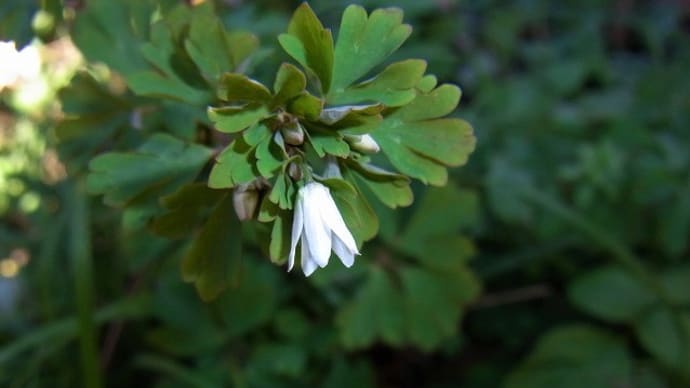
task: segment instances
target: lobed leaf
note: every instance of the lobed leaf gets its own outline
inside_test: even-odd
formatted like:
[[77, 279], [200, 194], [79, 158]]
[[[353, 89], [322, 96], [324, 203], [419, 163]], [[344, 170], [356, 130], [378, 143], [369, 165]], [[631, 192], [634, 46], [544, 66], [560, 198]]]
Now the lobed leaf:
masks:
[[426, 94], [420, 94], [409, 104], [391, 111], [380, 123], [367, 125], [353, 129], [357, 131], [369, 132], [395, 167], [403, 173], [427, 183], [435, 185], [444, 185], [447, 180], [447, 172], [444, 166], [458, 166], [466, 162], [468, 156], [474, 149], [476, 140], [472, 132], [472, 127], [464, 120], [452, 118], [438, 118], [451, 112], [456, 107], [460, 97], [460, 91], [456, 86], [445, 84]]
[[319, 78], [321, 91], [325, 93], [329, 90], [333, 69], [333, 39], [330, 30], [325, 29], [308, 4], [304, 2], [295, 11], [288, 26], [288, 33], [279, 35], [279, 41], [284, 50], [305, 68], [309, 70]]
[[120, 206], [124, 205], [142, 193], [161, 187], [166, 187], [166, 191], [173, 190], [180, 185], [194, 180], [202, 168], [208, 161], [211, 155], [211, 150], [203, 146], [195, 144], [188, 144], [166, 134], [155, 134], [134, 153], [111, 152], [96, 157], [89, 164], [90, 173], [87, 177], [87, 187], [90, 192], [96, 194], [104, 194], [104, 200], [108, 205]]
[[399, 206], [409, 206], [413, 200], [413, 194], [410, 188], [410, 179], [403, 175], [393, 173], [379, 168], [373, 165], [355, 162], [349, 162], [348, 165], [347, 173], [354, 175], [358, 181], [363, 182], [379, 200], [391, 208], [395, 208]]
[[332, 91], [339, 93], [354, 82], [365, 75], [384, 60], [408, 38], [412, 30], [410, 26], [402, 23], [403, 11], [397, 8], [376, 9], [369, 17], [362, 6], [352, 5], [344, 10], [334, 54]]
[[270, 90], [260, 83], [242, 74], [234, 73], [225, 73], [220, 80], [217, 93], [219, 98], [224, 101], [233, 102], [266, 103], [270, 101], [272, 97]]
[[216, 129], [222, 132], [229, 133], [233, 133], [241, 131], [249, 127], [253, 126], [261, 120], [270, 116], [270, 113], [265, 105], [254, 103], [238, 106], [227, 106], [216, 108], [208, 107], [208, 117], [213, 122]]
[[242, 268], [241, 261], [242, 239], [237, 238], [240, 232], [241, 224], [234, 214], [232, 195], [227, 194], [216, 206], [197, 237], [193, 241], [189, 250], [183, 258], [181, 268], [183, 279], [188, 282], [193, 282], [201, 298], [205, 301], [214, 299], [229, 286], [238, 284]]
[[417, 60], [413, 59], [394, 63], [385, 68], [382, 72], [372, 79], [350, 87], [340, 90], [333, 90], [328, 97], [328, 103], [334, 105], [355, 104], [367, 102], [375, 102], [380, 103], [388, 107], [396, 107], [405, 105], [412, 101], [416, 95], [415, 87], [419, 84], [426, 69], [426, 62], [422, 60]]

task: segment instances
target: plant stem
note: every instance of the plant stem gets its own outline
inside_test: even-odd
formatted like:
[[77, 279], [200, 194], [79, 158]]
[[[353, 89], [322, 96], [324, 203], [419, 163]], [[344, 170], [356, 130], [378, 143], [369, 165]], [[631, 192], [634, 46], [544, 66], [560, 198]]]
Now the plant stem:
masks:
[[93, 310], [93, 273], [87, 200], [77, 184], [71, 186], [71, 195], [67, 196], [67, 207], [71, 216], [71, 229], [69, 245], [69, 252], [74, 273], [76, 306], [79, 332], [80, 356], [84, 388], [99, 388], [103, 386], [97, 347], [97, 336], [94, 323]]
[[[18, 357], [23, 353], [33, 348], [57, 341], [66, 341], [78, 335], [79, 329], [78, 321], [76, 317], [67, 317], [38, 328], [33, 329], [23, 336], [0, 349], [0, 366]], [[122, 299], [112, 303], [96, 311], [94, 315], [94, 320], [95, 324], [99, 325], [110, 321], [128, 319], [141, 317], [147, 315], [147, 298], [140, 296], [135, 296]]]

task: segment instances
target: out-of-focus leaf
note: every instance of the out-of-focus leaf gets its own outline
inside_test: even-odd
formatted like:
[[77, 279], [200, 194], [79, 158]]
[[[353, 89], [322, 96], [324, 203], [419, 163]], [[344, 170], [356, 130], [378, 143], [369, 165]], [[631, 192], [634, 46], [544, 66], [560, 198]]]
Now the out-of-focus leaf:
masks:
[[60, 92], [60, 97], [66, 117], [58, 123], [55, 132], [59, 142], [59, 149], [63, 158], [71, 163], [76, 168], [86, 165], [88, 160], [96, 153], [109, 146], [110, 139], [120, 132], [132, 127], [131, 119], [134, 107], [130, 101], [122, 96], [115, 95], [108, 91], [105, 85], [102, 85], [91, 76], [85, 73], [77, 73], [69, 86]]
[[467, 248], [466, 243], [459, 235], [461, 228], [471, 226], [477, 221], [478, 198], [474, 192], [466, 190], [461, 190], [453, 185], [449, 185], [443, 188], [434, 188], [427, 191], [401, 235], [397, 240], [399, 245], [405, 252], [415, 256], [422, 262], [434, 266], [452, 266], [459, 260], [466, 259], [466, 255], [472, 251], [471, 245]]
[[88, 2], [85, 10], [81, 11], [75, 21], [73, 39], [85, 57], [91, 61], [104, 63], [122, 74], [128, 74], [148, 68], [144, 58], [139, 50], [140, 45], [148, 38], [150, 17], [155, 9], [155, 2], [148, 0], [127, 0], [114, 2], [107, 0], [94, 0]]
[[369, 345], [379, 339], [391, 345], [412, 344], [426, 350], [434, 349], [456, 333], [458, 320], [462, 312], [462, 306], [477, 296], [479, 289], [478, 282], [468, 270], [458, 265], [443, 271], [430, 271], [417, 267], [405, 267], [400, 274], [400, 284], [384, 271], [376, 267], [371, 267], [368, 279], [354, 300], [344, 306], [338, 315], [337, 322], [341, 329], [341, 339], [344, 345], [350, 348], [360, 348]]
[[632, 361], [623, 342], [617, 338], [599, 330], [588, 326], [565, 326], [554, 329], [540, 338], [534, 349], [524, 362], [520, 365], [510, 374], [505, 382], [506, 388], [538, 388], [557, 387], [573, 388], [586, 386], [591, 387], [605, 387], [631, 384]]
[[688, 377], [688, 371], [686, 366], [690, 364], [690, 315], [687, 311], [683, 312], [673, 311], [665, 307], [660, 306], [642, 317], [636, 322], [635, 328], [638, 338], [642, 344], [650, 353], [664, 364], [675, 369]]
[[370, 345], [377, 339], [381, 338], [391, 345], [401, 344], [405, 336], [405, 328], [404, 301], [395, 285], [389, 277], [383, 270], [373, 267], [370, 272], [367, 282], [359, 291], [355, 299], [340, 311], [336, 319], [342, 329], [341, 338], [345, 346], [352, 348], [358, 348]]
[[195, 144], [187, 144], [168, 135], [155, 134], [135, 152], [131, 153], [112, 152], [101, 155], [93, 159], [89, 166], [91, 172], [87, 178], [87, 186], [90, 192], [97, 194], [104, 194], [104, 201], [108, 204], [115, 206], [122, 206], [142, 193], [152, 190], [158, 190], [159, 195], [165, 195], [185, 183], [193, 181], [201, 169], [208, 161], [211, 155], [211, 150], [203, 146]]
[[223, 291], [231, 286], [237, 286], [240, 280], [242, 268], [242, 240], [239, 236], [241, 226], [234, 212], [232, 201], [232, 195], [227, 194], [216, 206], [185, 256], [182, 261], [182, 276], [185, 281], [194, 283], [201, 298], [206, 301], [214, 299]]
[[151, 221], [150, 227], [158, 234], [171, 238], [182, 238], [190, 236], [198, 226], [204, 222], [212, 210], [225, 195], [229, 194], [224, 190], [214, 190], [209, 188], [203, 183], [192, 183], [182, 187], [174, 193], [163, 198], [161, 202], [168, 212]]
[[151, 41], [141, 46], [141, 51], [146, 59], [155, 69], [147, 69], [126, 74], [127, 85], [137, 94], [147, 96], [161, 98], [167, 98], [195, 105], [205, 105], [212, 95], [208, 85], [201, 76], [197, 67], [183, 48], [176, 45], [175, 39], [176, 33], [175, 28], [181, 28], [166, 19], [157, 22], [151, 26]]
[[250, 33], [237, 31], [233, 33], [226, 31], [221, 22], [217, 18], [209, 1], [201, 6], [195, 7], [193, 17], [190, 23], [188, 37], [185, 42], [186, 50], [205, 78], [214, 84], [222, 73], [230, 71], [242, 71], [241, 67], [248, 58], [258, 47], [258, 38]]
[[615, 266], [608, 266], [587, 273], [570, 284], [568, 292], [570, 298], [576, 306], [597, 317], [613, 322], [630, 322], [643, 313], [657, 301], [655, 294], [636, 278], [622, 268]]

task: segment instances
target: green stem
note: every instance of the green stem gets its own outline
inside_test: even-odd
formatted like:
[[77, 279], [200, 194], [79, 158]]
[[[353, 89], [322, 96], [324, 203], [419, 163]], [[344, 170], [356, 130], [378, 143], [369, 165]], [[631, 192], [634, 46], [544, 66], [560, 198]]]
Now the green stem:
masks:
[[628, 270], [657, 294], [663, 301], [667, 301], [664, 289], [655, 277], [651, 275], [641, 260], [621, 242], [602, 228], [593, 223], [573, 210], [554, 199], [533, 188], [526, 188], [521, 191], [524, 198], [536, 205], [558, 217], [578, 229], [601, 247], [610, 252], [613, 259]]
[[[27, 335], [21, 337], [0, 349], [0, 365], [4, 365], [13, 359], [17, 358], [23, 353], [33, 348], [57, 341], [66, 341], [75, 337], [79, 334], [79, 328], [78, 319], [74, 317], [68, 317], [35, 329], [30, 330]], [[94, 322], [98, 325], [115, 320], [121, 320], [141, 317], [147, 315], [147, 298], [140, 296], [136, 296], [119, 300], [96, 311], [94, 315]]]
[[99, 388], [103, 386], [98, 354], [97, 336], [93, 319], [93, 273], [90, 238], [89, 220], [87, 200], [77, 185], [72, 185], [71, 195], [67, 196], [67, 207], [71, 216], [71, 230], [69, 242], [69, 254], [71, 258], [74, 273], [76, 306], [79, 330], [80, 356], [84, 387], [89, 388]]

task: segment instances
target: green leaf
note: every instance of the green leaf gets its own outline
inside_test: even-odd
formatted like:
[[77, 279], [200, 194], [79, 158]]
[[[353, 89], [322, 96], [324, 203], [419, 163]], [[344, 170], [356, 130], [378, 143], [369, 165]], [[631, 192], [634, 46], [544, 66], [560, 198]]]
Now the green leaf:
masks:
[[353, 104], [367, 102], [383, 104], [388, 107], [393, 107], [402, 106], [412, 101], [416, 97], [416, 92], [415, 88], [421, 80], [426, 68], [426, 62], [422, 60], [417, 60], [413, 59], [394, 63], [390, 65], [374, 78], [343, 90], [339, 92], [335, 89], [328, 95], [328, 103], [334, 105]]
[[270, 116], [270, 113], [265, 105], [253, 103], [240, 106], [230, 106], [215, 108], [212, 107], [208, 108], [208, 117], [214, 124], [216, 129], [222, 132], [229, 133], [235, 133], [243, 130]]
[[160, 235], [171, 238], [183, 238], [187, 237], [206, 220], [212, 210], [224, 196], [228, 194], [226, 190], [214, 190], [207, 187], [204, 183], [198, 182], [183, 186], [175, 192], [161, 200], [163, 206], [168, 212], [152, 220], [150, 226], [153, 231]]
[[[241, 268], [241, 277], [239, 285], [228, 292], [226, 292], [213, 302], [222, 322], [223, 330], [231, 336], [239, 339], [252, 331], [258, 329], [272, 321], [275, 315], [280, 299], [287, 287], [282, 283], [279, 271], [272, 265], [258, 257], [247, 258]], [[239, 229], [236, 229], [233, 239], [240, 242]]]
[[151, 41], [141, 46], [141, 52], [147, 60], [155, 69], [136, 72], [126, 74], [126, 80], [128, 85], [136, 94], [153, 97], [173, 99], [195, 105], [205, 105], [211, 97], [209, 87], [205, 80], [199, 75], [199, 70], [183, 48], [176, 45], [174, 29], [179, 28], [169, 23], [167, 19], [155, 23], [151, 28]]
[[672, 267], [664, 271], [664, 272], [661, 276], [661, 281], [667, 296], [671, 302], [683, 306], [690, 307], [690, 265], [682, 265], [684, 266]]
[[127, 0], [114, 2], [109, 0], [90, 0], [85, 9], [80, 11], [74, 23], [74, 29], [71, 36], [81, 53], [91, 62], [103, 62], [116, 71], [126, 75], [146, 69], [148, 65], [139, 50], [140, 44], [148, 38], [150, 16], [155, 11], [156, 5], [154, 1]]
[[254, 351], [249, 362], [249, 366], [248, 375], [256, 374], [258, 378], [264, 378], [268, 375], [274, 374], [282, 376], [289, 376], [294, 378], [302, 375], [304, 370], [307, 365], [307, 355], [305, 347], [294, 344], [281, 344], [265, 343], [258, 346]]
[[206, 79], [215, 83], [224, 72], [231, 71], [241, 71], [241, 65], [258, 47], [258, 38], [250, 33], [241, 31], [231, 32], [226, 31], [222, 24], [215, 15], [212, 4], [208, 2], [194, 8], [194, 14], [190, 23], [188, 36], [184, 43], [185, 48], [189, 55]]
[[304, 2], [295, 11], [288, 26], [288, 33], [279, 35], [279, 41], [284, 50], [305, 68], [313, 72], [319, 78], [321, 90], [324, 94], [329, 90], [333, 68], [333, 39], [330, 30], [324, 28], [308, 4]]
[[300, 70], [291, 64], [287, 63], [283, 63], [279, 69], [274, 84], [274, 90], [275, 94], [273, 102], [274, 105], [282, 105], [303, 93], [306, 87], [306, 78]]
[[260, 83], [242, 74], [234, 73], [225, 73], [221, 78], [218, 89], [218, 96], [221, 100], [231, 102], [268, 103], [272, 97], [270, 90]]
[[345, 158], [349, 156], [350, 150], [349, 146], [343, 139], [342, 135], [334, 131], [318, 131], [314, 130], [310, 131], [309, 138], [310, 143], [317, 155], [322, 158], [327, 155], [332, 155]]
[[456, 266], [454, 270], [436, 272], [414, 267], [409, 267], [402, 270], [400, 274], [405, 304], [406, 318], [409, 341], [424, 350], [432, 350], [456, 334], [459, 320], [462, 311], [460, 307], [476, 297], [479, 293], [479, 286], [477, 281], [469, 271]]
[[[402, 23], [403, 14], [402, 10], [395, 8], [377, 9], [368, 17], [366, 11], [361, 6], [351, 5], [344, 12], [342, 18], [334, 55], [332, 91], [338, 93], [357, 80], [365, 75], [384, 60], [408, 38], [412, 30], [410, 26]], [[328, 87], [323, 90], [328, 92]]]
[[287, 107], [287, 111], [299, 117], [302, 117], [311, 120], [315, 120], [319, 118], [323, 105], [323, 101], [307, 92], [305, 92], [300, 95], [289, 102]]
[[132, 199], [149, 190], [166, 187], [161, 196], [167, 191], [171, 191], [183, 184], [194, 180], [211, 155], [211, 150], [203, 146], [195, 144], [187, 144], [168, 135], [162, 134], [156, 134], [140, 147], [137, 152], [130, 153], [112, 152], [101, 155], [93, 159], [89, 165], [91, 173], [87, 176], [87, 187], [90, 192], [96, 194], [104, 194], [104, 201], [108, 204], [116, 206], [126, 205]]
[[438, 118], [453, 111], [460, 99], [460, 91], [456, 86], [445, 84], [426, 94], [420, 94], [409, 104], [393, 110], [380, 122], [353, 129], [358, 132], [370, 133], [394, 166], [403, 173], [427, 183], [435, 185], [444, 185], [447, 180], [447, 172], [444, 166], [459, 166], [466, 162], [469, 154], [474, 150], [475, 140], [471, 126], [463, 120], [454, 118]]
[[592, 387], [631, 386], [632, 361], [622, 341], [617, 338], [599, 330], [586, 326], [578, 326], [574, 325], [554, 329], [543, 336], [538, 342], [531, 354], [508, 376], [504, 386], [508, 388], [547, 388], [558, 387], [569, 388]]
[[188, 282], [193, 282], [201, 298], [206, 301], [214, 299], [229, 286], [238, 284], [241, 268], [241, 235], [240, 231], [241, 225], [234, 212], [232, 195], [228, 194], [215, 206], [215, 208], [183, 259], [181, 268], [183, 279]]
[[290, 249], [292, 224], [292, 220], [288, 212], [284, 211], [280, 211], [275, 218], [272, 227], [270, 236], [269, 253], [272, 262], [281, 265], [286, 262]]
[[648, 289], [635, 277], [620, 267], [614, 266], [608, 266], [591, 271], [572, 282], [568, 288], [568, 295], [572, 302], [582, 310], [599, 318], [613, 322], [630, 322], [642, 314], [658, 300], [653, 291]]
[[210, 188], [230, 188], [239, 184], [248, 183], [260, 175], [255, 169], [255, 159], [252, 153], [255, 147], [247, 144], [244, 138], [237, 138], [216, 157], [216, 161], [209, 175], [208, 184]]
[[388, 344], [399, 345], [403, 343], [405, 334], [404, 302], [394, 283], [384, 271], [376, 267], [372, 267], [367, 282], [359, 290], [355, 298], [343, 308], [339, 312], [336, 318], [336, 322], [341, 329], [340, 334], [341, 340], [345, 347], [353, 349], [367, 347], [379, 338], [384, 339]]
[[268, 197], [271, 202], [278, 205], [280, 209], [288, 210], [293, 208], [293, 202], [296, 191], [295, 186], [290, 177], [283, 170], [276, 178], [274, 185]]
[[478, 198], [475, 192], [467, 190], [462, 190], [451, 184], [442, 188], [431, 188], [427, 190], [399, 239], [401, 249], [419, 258], [424, 259], [428, 258], [434, 261], [445, 260], [452, 262], [458, 259], [453, 256], [454, 251], [449, 251], [437, 256], [438, 251], [431, 247], [440, 242], [446, 248], [457, 243], [456, 237], [462, 227], [471, 226], [479, 218], [477, 213], [479, 207]]
[[687, 365], [690, 365], [690, 315], [687, 311], [680, 313], [661, 306], [644, 315], [636, 322], [635, 327], [638, 339], [647, 350], [656, 358], [666, 365], [676, 369], [688, 376]]
[[257, 144], [255, 152], [257, 170], [263, 177], [268, 178], [272, 177], [277, 170], [282, 167], [285, 162], [287, 156], [285, 152], [275, 141], [275, 134], [272, 133]]
[[347, 166], [351, 167], [345, 171], [355, 175], [359, 182], [363, 182], [379, 200], [391, 208], [395, 208], [399, 206], [409, 206], [413, 201], [413, 194], [409, 185], [411, 180], [403, 175], [392, 173], [372, 165], [355, 162], [348, 162]]
[[106, 87], [89, 74], [84, 72], [78, 72], [72, 79], [70, 86], [61, 90], [59, 94], [65, 118], [58, 123], [55, 129], [61, 160], [70, 162], [70, 173], [85, 169], [92, 157], [103, 150], [113, 146], [113, 138], [120, 134], [131, 132], [131, 123], [132, 111], [135, 107], [126, 98], [112, 94]]
[[443, 271], [431, 271], [418, 267], [404, 267], [400, 273], [390, 274], [378, 267], [372, 266], [369, 271], [369, 275], [354, 300], [344, 305], [336, 317], [336, 322], [341, 331], [341, 340], [347, 348], [362, 348], [370, 345], [379, 339], [390, 345], [399, 346], [410, 344], [427, 351], [436, 348], [456, 333], [458, 320], [462, 311], [462, 307], [479, 294], [479, 284], [471, 272], [457, 264], [454, 268]]

